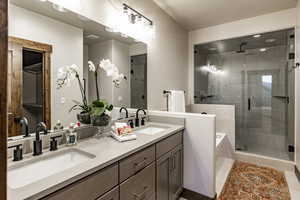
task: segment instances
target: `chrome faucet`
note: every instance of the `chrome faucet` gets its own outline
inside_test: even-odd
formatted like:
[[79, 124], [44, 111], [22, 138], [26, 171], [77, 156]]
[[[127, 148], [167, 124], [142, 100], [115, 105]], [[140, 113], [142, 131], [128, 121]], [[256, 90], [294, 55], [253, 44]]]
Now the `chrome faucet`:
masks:
[[48, 134], [47, 133], [47, 128], [45, 124], [46, 123], [41, 122], [37, 124], [36, 129], [36, 136], [35, 134], [36, 138], [34, 142], [33, 140], [33, 155], [36, 156], [41, 155], [42, 153], [42, 140], [40, 138], [40, 132], [43, 132], [44, 135]]
[[144, 115], [146, 115], [146, 111], [143, 109], [138, 109], [136, 112], [135, 125], [137, 127], [139, 127], [139, 112], [142, 111], [143, 111]]

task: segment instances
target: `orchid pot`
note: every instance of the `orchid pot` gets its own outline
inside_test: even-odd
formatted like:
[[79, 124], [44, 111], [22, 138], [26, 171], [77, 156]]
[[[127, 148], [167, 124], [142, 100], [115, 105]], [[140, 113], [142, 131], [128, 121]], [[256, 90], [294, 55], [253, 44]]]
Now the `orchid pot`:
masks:
[[108, 126], [111, 120], [111, 117], [108, 115], [104, 113], [101, 115], [91, 115], [91, 121], [93, 126], [102, 127]]
[[80, 123], [85, 124], [91, 124], [91, 118], [90, 113], [81, 113], [77, 114], [77, 119]]

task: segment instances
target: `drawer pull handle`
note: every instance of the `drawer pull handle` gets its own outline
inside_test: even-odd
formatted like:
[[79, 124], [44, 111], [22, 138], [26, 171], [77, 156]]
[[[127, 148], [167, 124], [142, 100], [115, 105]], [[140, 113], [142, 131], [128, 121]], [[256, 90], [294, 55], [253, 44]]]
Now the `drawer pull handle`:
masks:
[[144, 157], [143, 161], [134, 163], [135, 170], [139, 170], [141, 168], [145, 167], [145, 166], [147, 162], [147, 157]]
[[135, 198], [135, 200], [144, 200], [146, 198], [146, 194], [149, 188], [147, 187], [149, 186], [145, 186], [144, 189], [144, 191], [143, 192], [139, 194], [133, 193], [133, 194]]

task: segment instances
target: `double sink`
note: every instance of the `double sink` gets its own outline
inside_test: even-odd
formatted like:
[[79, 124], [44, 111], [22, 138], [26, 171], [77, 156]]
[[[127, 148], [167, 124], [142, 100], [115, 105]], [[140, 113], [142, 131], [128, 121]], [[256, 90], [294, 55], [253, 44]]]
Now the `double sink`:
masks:
[[[69, 169], [86, 162], [96, 157], [96, 156], [87, 152], [74, 148], [67, 148], [59, 151], [33, 158], [27, 161], [21, 161], [8, 169], [8, 186], [12, 189], [17, 189], [28, 185], [56, 174]], [[169, 128], [169, 127], [164, 126], [150, 125], [136, 130], [133, 132], [137, 134], [154, 135], [162, 132]]]

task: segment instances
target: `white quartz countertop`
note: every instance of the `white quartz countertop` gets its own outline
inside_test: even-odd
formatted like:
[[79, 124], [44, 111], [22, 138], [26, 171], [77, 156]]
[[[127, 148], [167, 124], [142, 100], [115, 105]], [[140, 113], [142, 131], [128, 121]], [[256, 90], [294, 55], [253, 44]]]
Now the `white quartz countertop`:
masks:
[[[94, 155], [96, 157], [74, 167], [58, 173], [33, 183], [16, 189], [13, 189], [8, 186], [8, 199], [11, 200], [34, 199], [38, 199], [72, 183], [95, 172], [120, 160], [126, 157], [167, 137], [179, 131], [184, 129], [184, 125], [179, 125], [160, 123], [155, 123], [151, 122], [146, 126], [153, 125], [169, 127], [167, 129], [154, 135], [137, 134], [137, 140], [129, 141], [121, 143], [111, 137], [104, 134], [102, 137], [96, 138], [95, 137], [82, 140], [75, 146], [71, 147], [62, 147], [57, 151], [62, 151], [68, 148], [73, 148], [81, 150]], [[29, 156], [25, 156], [22, 162], [26, 162], [36, 158]], [[8, 168], [18, 164], [18, 162], [10, 162]], [[55, 152], [50, 152], [44, 151], [43, 156], [48, 155]], [[47, 174], [47, 171], [43, 172]]]

